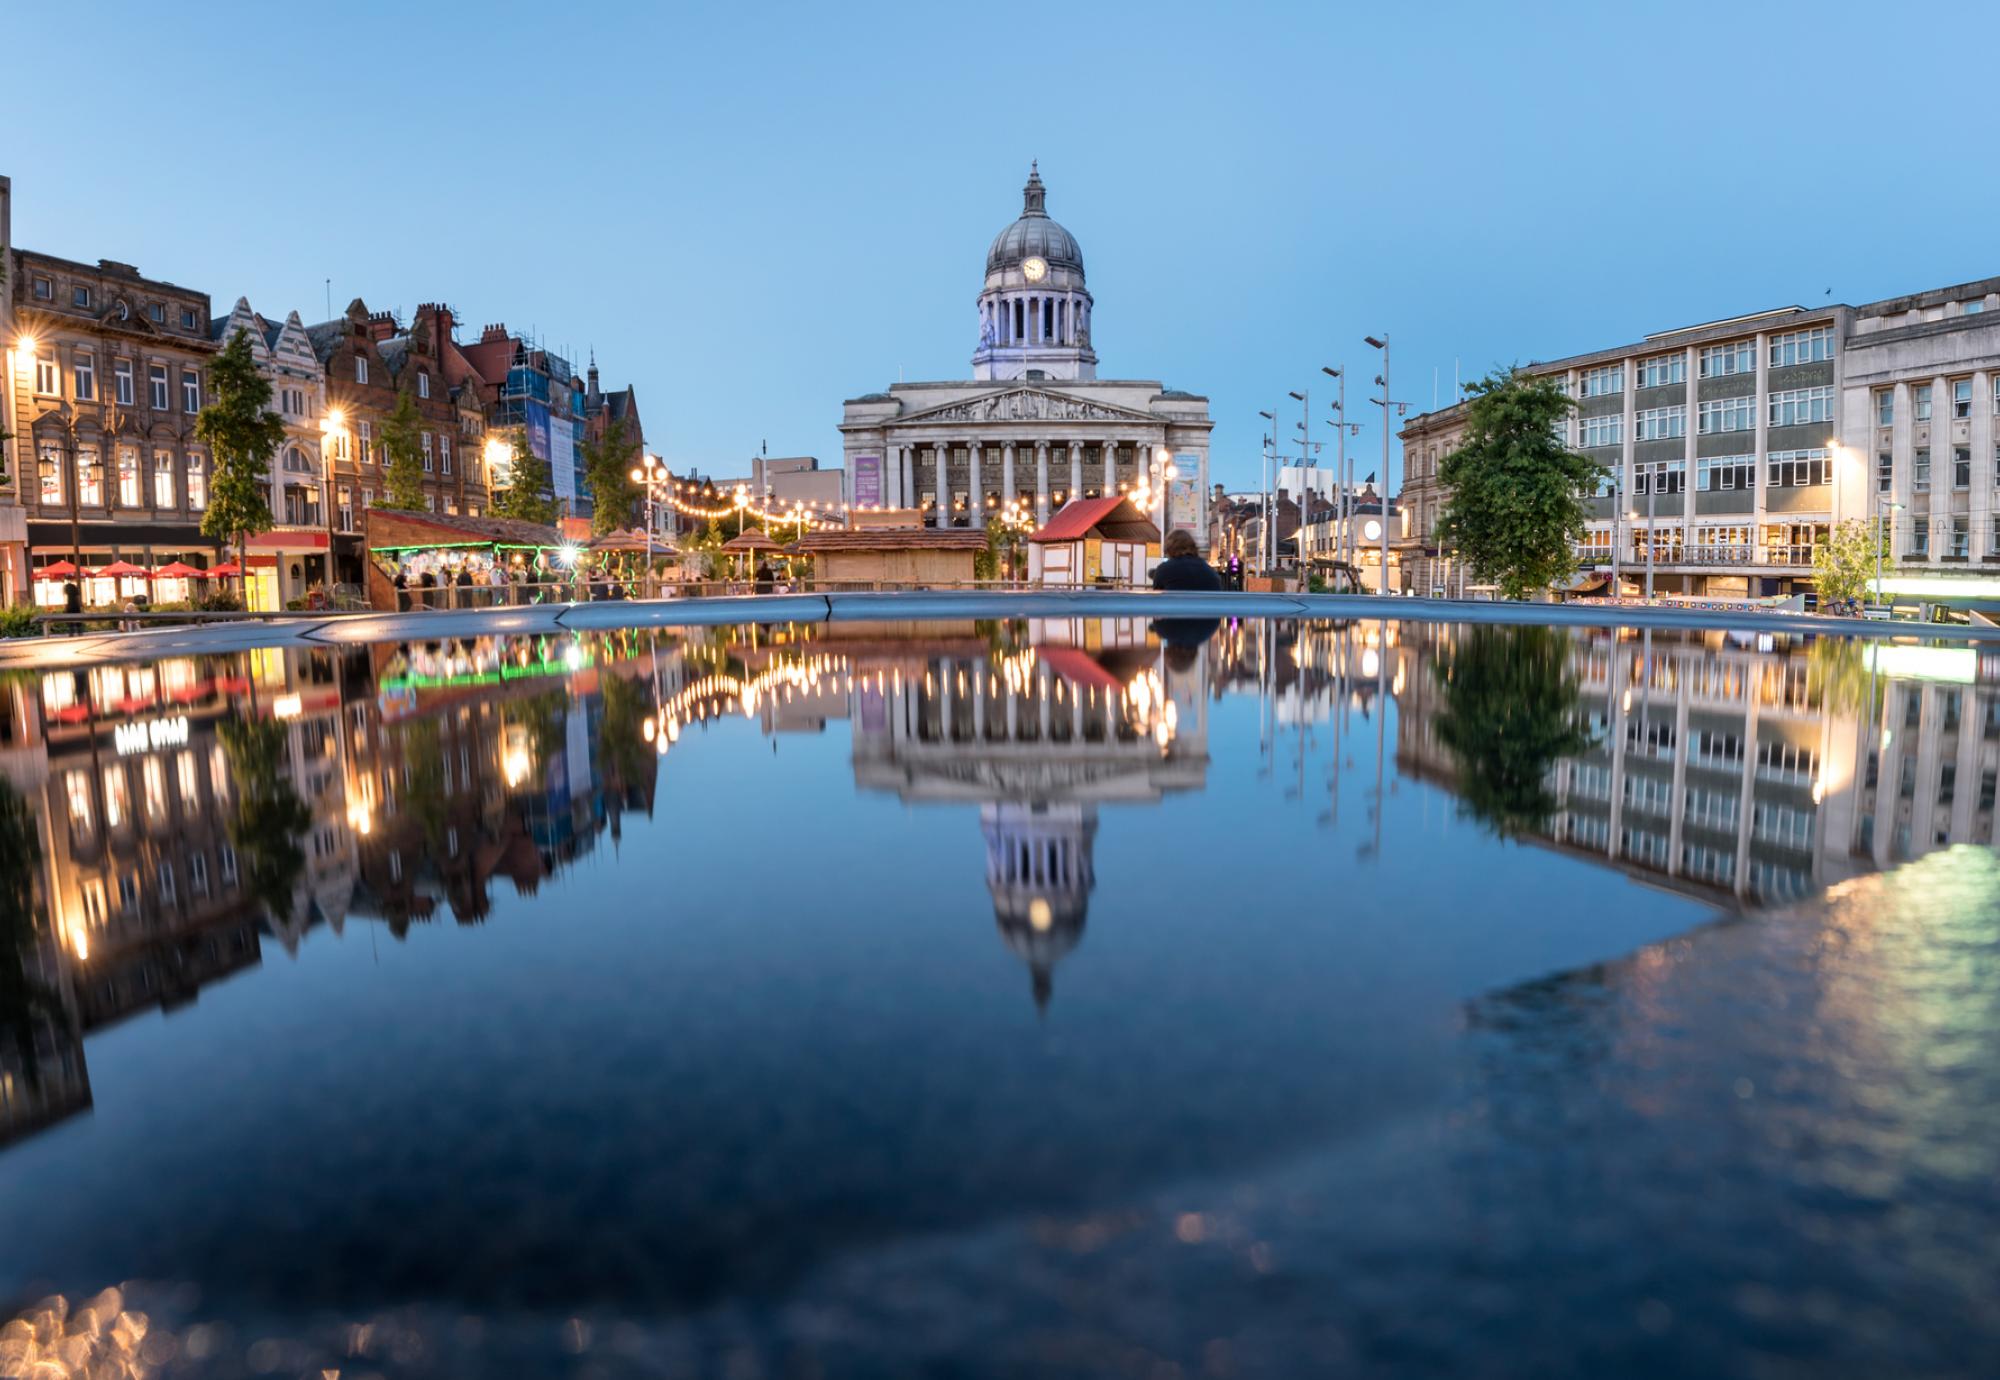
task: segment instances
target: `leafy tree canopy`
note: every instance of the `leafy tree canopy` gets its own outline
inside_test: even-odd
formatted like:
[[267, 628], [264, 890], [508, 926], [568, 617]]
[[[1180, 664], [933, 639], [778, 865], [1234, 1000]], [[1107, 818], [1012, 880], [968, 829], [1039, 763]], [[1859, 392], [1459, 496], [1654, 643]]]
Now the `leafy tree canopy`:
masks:
[[552, 481], [548, 462], [534, 455], [524, 428], [513, 435], [506, 487], [499, 490], [493, 501], [492, 510], [496, 516], [553, 526], [559, 513], [552, 492]]
[[395, 510], [420, 511], [427, 507], [423, 486], [421, 439], [422, 420], [413, 393], [405, 389], [399, 392], [396, 406], [384, 423], [383, 440], [387, 461], [384, 473], [385, 491], [377, 506]]
[[240, 562], [244, 555], [248, 537], [269, 530], [274, 524], [265, 489], [270, 480], [270, 462], [287, 435], [283, 419], [269, 408], [273, 389], [257, 366], [246, 331], [238, 330], [209, 368], [210, 400], [196, 418], [195, 435], [208, 446], [214, 461], [207, 506], [201, 520], [201, 533], [221, 545], [236, 543]]
[[593, 500], [592, 533], [600, 535], [635, 526], [640, 520], [641, 487], [632, 481], [630, 474], [639, 457], [640, 442], [630, 437], [623, 419], [611, 423], [602, 438], [584, 441], [581, 449], [585, 480]]
[[1884, 575], [1894, 573], [1894, 565], [1886, 556], [1887, 535], [1881, 525], [1860, 519], [1851, 519], [1834, 525], [1826, 538], [1813, 547], [1813, 567], [1816, 591], [1821, 609], [1829, 612], [1852, 601], [1865, 599], [1871, 592], [1879, 558]]
[[1588, 500], [1603, 470], [1596, 462], [1567, 448], [1554, 432], [1574, 406], [1553, 380], [1509, 369], [1472, 384], [1464, 441], [1439, 463], [1439, 481], [1451, 492], [1437, 529], [1442, 539], [1455, 545], [1477, 579], [1497, 584], [1506, 598], [1526, 598], [1575, 571], [1574, 543], [1583, 536], [1589, 514]]

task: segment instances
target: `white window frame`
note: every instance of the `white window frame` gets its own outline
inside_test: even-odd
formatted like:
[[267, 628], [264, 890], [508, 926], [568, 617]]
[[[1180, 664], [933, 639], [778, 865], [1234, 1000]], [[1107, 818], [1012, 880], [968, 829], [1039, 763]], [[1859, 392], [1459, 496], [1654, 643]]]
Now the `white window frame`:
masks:
[[94, 351], [80, 350], [75, 353], [72, 364], [72, 388], [75, 399], [80, 402], [95, 401], [97, 396]]
[[430, 395], [430, 377], [427, 371], [420, 371], [417, 376], [417, 396], [421, 399], [428, 399]]
[[165, 412], [170, 409], [171, 395], [171, 381], [169, 371], [165, 365], [156, 363], [148, 365], [149, 393], [149, 401], [150, 409], [157, 412]]
[[198, 371], [183, 368], [181, 376], [182, 410], [184, 415], [193, 416], [201, 412], [201, 379]]
[[1834, 351], [1833, 329], [1829, 326], [1818, 326], [1803, 330], [1775, 335], [1769, 338], [1769, 367], [1777, 368], [1813, 363], [1832, 359]]
[[161, 510], [177, 510], [173, 454], [169, 449], [155, 449], [153, 459], [153, 508]]
[[366, 355], [358, 354], [355, 357], [355, 383], [362, 385], [367, 385], [369, 381], [368, 361]]
[[1641, 409], [1635, 413], [1634, 441], [1662, 440], [1684, 437], [1686, 433], [1686, 411], [1684, 403], [1657, 408]]
[[1622, 414], [1609, 413], [1578, 417], [1578, 448], [1602, 447], [1623, 444]]
[[1748, 453], [1697, 458], [1697, 490], [1703, 492], [1753, 490], [1755, 486], [1755, 455]]
[[1971, 377], [1951, 380], [1952, 396], [1952, 419], [1967, 419], [1972, 415], [1973, 399]]
[[428, 431], [423, 431], [420, 437], [420, 444], [423, 473], [434, 473], [434, 455], [433, 434]]
[[119, 506], [133, 508], [142, 506], [143, 489], [141, 475], [141, 453], [136, 445], [120, 444], [117, 455], [118, 475], [117, 489]]
[[1700, 350], [1699, 373], [1700, 378], [1725, 377], [1754, 373], [1756, 366], [1756, 346], [1753, 338], [1738, 341], [1705, 346]]
[[1754, 430], [1756, 423], [1755, 395], [1746, 394], [1733, 397], [1700, 400], [1698, 404], [1698, 434], [1721, 434]]
[[1775, 391], [1769, 394], [1768, 409], [1769, 425], [1775, 427], [1832, 423], [1834, 416], [1834, 390], [1830, 385], [1811, 388]]
[[1623, 392], [1623, 364], [1596, 366], [1582, 372], [1580, 397], [1587, 398], [1616, 395]]
[[1911, 390], [1912, 400], [1912, 422], [1927, 422], [1932, 420], [1932, 386], [1928, 384], [1914, 385]]
[[35, 362], [35, 392], [37, 396], [54, 397], [61, 397], [61, 367], [58, 358], [37, 355]]
[[448, 475], [452, 473], [452, 450], [450, 434], [441, 432], [438, 436], [440, 468], [442, 473]]
[[1810, 487], [1827, 485], [1831, 480], [1831, 463], [1826, 447], [1771, 451], [1767, 459], [1767, 487]]
[[123, 358], [114, 360], [114, 394], [117, 405], [132, 407], [135, 398], [133, 365], [131, 360]]
[[190, 511], [203, 511], [207, 505], [206, 473], [205, 458], [201, 452], [191, 449], [187, 454], [185, 483]]
[[1676, 351], [1671, 353], [1649, 357], [1638, 361], [1636, 368], [1638, 388], [1646, 388], [1685, 384], [1686, 357], [1684, 352]]

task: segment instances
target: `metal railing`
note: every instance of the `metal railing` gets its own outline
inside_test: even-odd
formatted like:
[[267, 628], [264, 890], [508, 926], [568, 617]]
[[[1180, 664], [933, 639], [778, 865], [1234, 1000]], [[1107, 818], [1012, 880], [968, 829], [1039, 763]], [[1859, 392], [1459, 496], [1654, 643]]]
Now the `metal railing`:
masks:
[[[1814, 547], [1810, 544], [1792, 544], [1777, 546], [1762, 546], [1751, 544], [1727, 544], [1723, 545], [1689, 545], [1655, 548], [1654, 557], [1655, 566], [1762, 566], [1791, 568], [1812, 566]], [[1610, 564], [1612, 554], [1604, 547], [1577, 546], [1575, 550], [1579, 561], [1595, 565]], [[1626, 571], [1643, 568], [1647, 558], [1646, 549], [1641, 545], [1622, 556]]]

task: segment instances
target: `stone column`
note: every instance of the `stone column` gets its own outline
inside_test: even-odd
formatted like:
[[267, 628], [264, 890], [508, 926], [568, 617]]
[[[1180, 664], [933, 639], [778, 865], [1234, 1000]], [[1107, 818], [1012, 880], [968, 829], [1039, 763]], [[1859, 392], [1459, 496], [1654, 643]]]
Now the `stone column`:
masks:
[[1049, 465], [1048, 442], [1038, 439], [1034, 444], [1036, 455], [1036, 517], [1038, 526], [1048, 523], [1050, 494], [1048, 469]]
[[1119, 442], [1114, 438], [1105, 440], [1102, 447], [1102, 454], [1104, 469], [1103, 495], [1108, 497], [1117, 495], [1116, 453]]
[[975, 438], [970, 442], [969, 457], [969, 491], [968, 502], [970, 526], [976, 529], [985, 527], [986, 519], [981, 471], [981, 443]]
[[1767, 335], [1760, 332], [1755, 337], [1755, 377], [1753, 449], [1754, 454], [1753, 469], [1755, 496], [1753, 503], [1752, 535], [1753, 545], [1761, 541], [1763, 525], [1768, 514], [1769, 394], [1769, 356]]
[[935, 488], [938, 518], [935, 525], [941, 528], [951, 525], [950, 487], [948, 474], [949, 454], [949, 442], [939, 441], [934, 444], [935, 468]]
[[916, 488], [914, 464], [914, 448], [908, 445], [899, 447], [899, 466], [900, 482], [899, 507], [919, 506], [916, 497]]
[[1070, 471], [1069, 494], [1070, 501], [1075, 501], [1081, 497], [1083, 481], [1083, 444], [1081, 440], [1074, 439], [1069, 442], [1070, 456]]
[[[1993, 373], [1976, 370], [1972, 376], [1973, 404], [1969, 435], [1973, 465], [1970, 510], [1973, 517], [1986, 516], [1988, 531], [1971, 530], [1970, 557], [1975, 564], [1990, 564], [2000, 552], [2000, 526], [1996, 526], [1995, 505], [1996, 454], [1993, 421]], [[1867, 459], [1872, 494], [1873, 449], [1871, 445]]]
[[1012, 502], [1016, 495], [1015, 444], [1011, 441], [1006, 441], [1002, 448], [1002, 507]]

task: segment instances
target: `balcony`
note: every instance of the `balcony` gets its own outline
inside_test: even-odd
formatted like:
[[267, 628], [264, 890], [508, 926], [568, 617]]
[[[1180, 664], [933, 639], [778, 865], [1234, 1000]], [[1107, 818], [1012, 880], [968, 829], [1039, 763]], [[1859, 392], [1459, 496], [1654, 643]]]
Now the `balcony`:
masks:
[[[1655, 550], [1654, 559], [1656, 566], [1685, 567], [1744, 567], [1809, 568], [1813, 561], [1813, 546], [1805, 544], [1762, 546], [1751, 544], [1726, 544], [1722, 545], [1693, 545]], [[1611, 563], [1610, 553], [1602, 547], [1577, 546], [1576, 553], [1580, 565], [1605, 566]], [[1628, 551], [1623, 558], [1626, 567], [1643, 566], [1647, 558], [1645, 548], [1639, 547]]]

